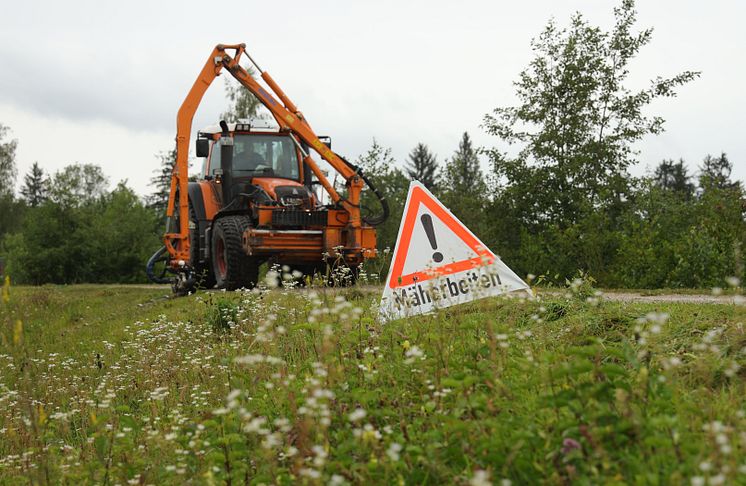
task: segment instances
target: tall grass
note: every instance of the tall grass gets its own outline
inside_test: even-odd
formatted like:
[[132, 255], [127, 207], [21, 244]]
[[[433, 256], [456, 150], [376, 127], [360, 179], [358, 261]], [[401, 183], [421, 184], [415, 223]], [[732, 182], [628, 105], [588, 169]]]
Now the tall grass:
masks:
[[515, 298], [488, 299], [422, 316], [383, 324], [376, 321], [376, 296], [359, 289], [270, 289], [232, 293], [203, 293], [180, 299], [163, 298], [159, 292], [139, 289], [53, 288], [4, 289], [0, 362], [0, 483], [219, 484], [510, 484], [630, 484], [720, 484], [746, 482], [746, 418], [744, 406], [746, 351], [745, 308], [733, 305], [608, 303], [582, 280], [570, 284], [565, 294], [534, 300]]

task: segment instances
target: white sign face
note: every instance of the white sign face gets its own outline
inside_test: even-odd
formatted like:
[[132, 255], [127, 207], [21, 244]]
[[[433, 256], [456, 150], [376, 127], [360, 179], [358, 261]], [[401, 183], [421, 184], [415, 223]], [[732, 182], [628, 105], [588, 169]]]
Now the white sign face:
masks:
[[385, 282], [379, 316], [384, 321], [426, 313], [436, 309], [517, 290], [530, 291], [528, 285], [502, 262], [441, 203], [419, 182], [413, 181], [410, 186], [388, 276]]

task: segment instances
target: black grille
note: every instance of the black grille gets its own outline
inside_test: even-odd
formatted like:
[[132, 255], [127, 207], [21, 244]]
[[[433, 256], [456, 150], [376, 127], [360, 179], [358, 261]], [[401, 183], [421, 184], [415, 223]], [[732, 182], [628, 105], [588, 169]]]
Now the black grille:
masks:
[[303, 186], [276, 186], [274, 190], [277, 200], [281, 205], [293, 207], [297, 210], [302, 208], [306, 209], [311, 207], [310, 200], [310, 194], [307, 188]]
[[285, 209], [285, 210], [278, 209], [273, 211], [272, 216], [272, 226], [277, 227], [287, 227], [326, 226], [328, 219], [327, 211], [323, 210], [319, 211], [309, 211]]

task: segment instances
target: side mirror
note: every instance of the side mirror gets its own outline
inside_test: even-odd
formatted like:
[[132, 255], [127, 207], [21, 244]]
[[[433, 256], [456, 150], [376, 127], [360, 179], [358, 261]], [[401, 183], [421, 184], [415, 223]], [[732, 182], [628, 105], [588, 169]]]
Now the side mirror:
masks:
[[196, 141], [196, 157], [208, 157], [209, 153], [209, 139], [199, 138]]

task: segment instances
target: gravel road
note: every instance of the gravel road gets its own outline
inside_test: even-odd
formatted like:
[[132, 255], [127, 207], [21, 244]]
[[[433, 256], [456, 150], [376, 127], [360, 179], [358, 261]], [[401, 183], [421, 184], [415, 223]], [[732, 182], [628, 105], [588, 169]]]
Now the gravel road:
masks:
[[665, 302], [692, 303], [721, 304], [735, 304], [746, 305], [746, 298], [741, 295], [718, 295], [676, 294], [644, 295], [639, 293], [625, 292], [617, 292], [607, 292], [602, 295], [607, 300], [625, 302]]
[[[612, 301], [625, 302], [646, 302], [653, 303], [657, 302], [668, 303], [690, 303], [713, 304], [729, 304], [746, 305], [746, 297], [739, 295], [685, 294], [669, 294], [651, 295], [637, 292], [617, 291], [607, 291], [602, 294], [603, 299]], [[169, 285], [156, 285], [142, 284], [126, 285], [110, 284], [100, 286], [106, 288], [127, 288], [158, 289], [170, 294], [171, 290]], [[365, 285], [357, 288], [366, 293], [376, 293], [381, 292], [381, 286]], [[539, 289], [538, 294], [550, 296], [563, 294], [564, 290], [544, 289]]]

